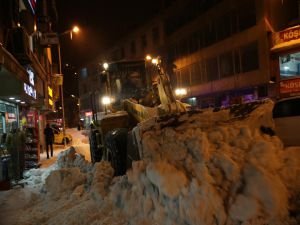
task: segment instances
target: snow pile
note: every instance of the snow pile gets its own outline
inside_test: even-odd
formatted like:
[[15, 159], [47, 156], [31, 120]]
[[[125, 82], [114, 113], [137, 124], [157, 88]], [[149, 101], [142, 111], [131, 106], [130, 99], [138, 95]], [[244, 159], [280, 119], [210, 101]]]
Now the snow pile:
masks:
[[114, 171], [108, 162], [97, 163], [92, 166], [71, 148], [61, 154], [58, 158], [57, 167], [46, 179], [44, 200], [37, 201], [28, 208], [18, 214], [24, 224], [103, 224], [188, 225], [295, 225], [300, 224], [300, 147], [284, 149], [282, 144], [278, 137], [263, 133], [261, 127], [273, 127], [270, 111], [273, 106], [271, 102], [267, 102], [254, 110], [250, 115], [245, 113], [242, 119], [234, 116], [230, 110], [222, 110], [216, 113], [209, 110], [199, 114], [187, 115], [159, 122], [148, 121], [141, 124], [142, 148], [143, 160], [134, 162], [131, 168], [125, 176], [113, 178]]
[[[110, 199], [125, 212], [132, 224], [142, 224], [145, 218], [160, 224], [291, 224], [299, 224], [299, 181], [297, 181], [297, 171], [299, 179], [299, 153], [291, 155], [286, 153], [280, 140], [275, 136], [270, 136], [260, 132], [260, 123], [266, 126], [271, 125], [271, 120], [266, 120], [264, 116], [269, 114], [267, 103], [264, 110], [260, 107], [244, 120], [226, 123], [230, 116], [227, 111], [221, 111], [217, 113], [207, 112], [189, 117], [181, 118], [162, 129], [160, 124], [154, 124], [150, 129], [143, 133], [143, 147], [145, 159], [143, 162], [135, 162], [132, 169], [127, 174], [127, 178], [122, 179], [112, 187]], [[298, 221], [288, 215], [292, 212], [298, 216]], [[286, 176], [287, 170], [291, 170], [291, 176]]]
[[77, 128], [69, 128], [68, 130], [67, 128], [67, 133], [71, 135], [72, 137], [72, 145], [76, 146], [82, 144], [88, 144], [88, 136], [86, 134], [89, 132], [85, 130], [82, 130], [78, 131]]
[[101, 161], [100, 163], [96, 163], [94, 166], [93, 171], [93, 176], [91, 180], [91, 188], [90, 186], [91, 191], [90, 191], [93, 197], [98, 200], [101, 201], [106, 197], [109, 192], [109, 188], [112, 180], [113, 179], [114, 171], [109, 162], [107, 162]]
[[46, 192], [51, 195], [51, 197], [55, 198], [59, 198], [64, 192], [71, 193], [72, 193], [75, 188], [85, 183], [87, 179], [86, 175], [82, 173], [81, 173], [79, 168], [74, 167], [72, 168], [55, 170], [51, 172], [49, 176], [46, 178], [45, 187], [44, 187]]
[[81, 171], [86, 172], [91, 171], [93, 166], [91, 163], [86, 160], [85, 161], [85, 156], [81, 154], [78, 154], [73, 146], [70, 147], [70, 148], [66, 150], [59, 153], [56, 163], [47, 168], [43, 168], [33, 169], [29, 170], [24, 173], [25, 182], [28, 186], [37, 188], [41, 188], [45, 183], [47, 177], [54, 171], [65, 168], [71, 168], [75, 167], [80, 169]]
[[60, 153], [58, 156], [55, 169], [51, 171], [49, 175], [46, 177], [45, 184], [43, 188], [43, 191], [47, 192], [50, 197], [56, 199], [65, 194], [68, 195], [74, 191], [76, 196], [77, 195], [81, 196], [84, 190], [83, 186], [89, 178], [89, 172], [92, 170], [93, 166], [92, 164], [85, 160], [84, 155], [78, 154], [72, 145], [70, 148]]
[[92, 168], [92, 164], [85, 160], [85, 156], [81, 154], [78, 154], [73, 146], [70, 147], [70, 148], [65, 151], [61, 152], [58, 156], [57, 163], [58, 168], [69, 168], [76, 167], [80, 168], [81, 171], [86, 172], [91, 170]]

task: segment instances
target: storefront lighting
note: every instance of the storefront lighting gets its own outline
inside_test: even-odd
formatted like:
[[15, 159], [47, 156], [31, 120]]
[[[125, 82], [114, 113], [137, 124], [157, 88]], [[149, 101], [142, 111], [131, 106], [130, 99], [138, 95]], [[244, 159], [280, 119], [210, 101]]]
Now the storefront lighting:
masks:
[[284, 66], [284, 70], [289, 70], [289, 67], [288, 66]]
[[21, 100], [17, 99], [18, 100], [14, 100], [17, 102], [21, 102]]
[[27, 102], [22, 101], [19, 103], [24, 104]]
[[15, 98], [14, 97], [10, 97], [9, 100], [14, 100]]

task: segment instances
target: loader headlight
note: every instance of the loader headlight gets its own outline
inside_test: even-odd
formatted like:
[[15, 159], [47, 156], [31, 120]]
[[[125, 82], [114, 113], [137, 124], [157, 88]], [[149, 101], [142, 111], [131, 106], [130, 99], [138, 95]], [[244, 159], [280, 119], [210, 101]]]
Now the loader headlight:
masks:
[[111, 104], [111, 98], [108, 96], [103, 96], [101, 100], [101, 101], [103, 105], [107, 105]]
[[185, 88], [177, 88], [175, 91], [175, 95], [181, 97], [181, 96], [185, 96], [187, 93], [187, 89]]

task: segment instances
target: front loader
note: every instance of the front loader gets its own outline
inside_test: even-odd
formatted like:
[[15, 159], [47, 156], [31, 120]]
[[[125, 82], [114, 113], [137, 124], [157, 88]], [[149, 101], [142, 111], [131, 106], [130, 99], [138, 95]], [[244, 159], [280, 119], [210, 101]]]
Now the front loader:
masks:
[[[143, 154], [141, 142], [141, 133], [145, 126], [141, 126], [141, 122], [144, 122], [158, 119], [164, 117], [170, 117], [186, 112], [188, 108], [188, 105], [176, 100], [173, 93], [169, 78], [158, 63], [151, 68], [151, 79], [144, 79], [152, 83], [145, 86], [149, 87], [143, 97], [139, 99], [130, 98], [122, 99], [122, 110], [114, 112], [112, 108], [109, 113], [105, 113], [96, 121], [92, 127], [90, 135], [90, 146], [92, 162], [97, 162], [101, 160], [109, 161], [114, 169], [116, 176], [122, 175], [126, 173], [127, 168], [131, 167], [132, 161], [143, 159]], [[105, 84], [113, 83], [111, 80]], [[123, 71], [117, 71], [120, 75]], [[113, 90], [110, 86], [107, 90]]]

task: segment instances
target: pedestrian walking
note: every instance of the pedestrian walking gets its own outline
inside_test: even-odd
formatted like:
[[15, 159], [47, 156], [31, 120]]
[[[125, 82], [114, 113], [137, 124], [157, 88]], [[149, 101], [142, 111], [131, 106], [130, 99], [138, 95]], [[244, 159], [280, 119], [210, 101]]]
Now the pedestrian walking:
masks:
[[54, 137], [54, 133], [52, 129], [49, 124], [47, 124], [45, 130], [44, 128], [44, 133], [45, 137], [46, 147], [47, 159], [49, 159], [49, 148], [50, 146], [51, 156], [52, 158], [53, 156], [53, 147]]

